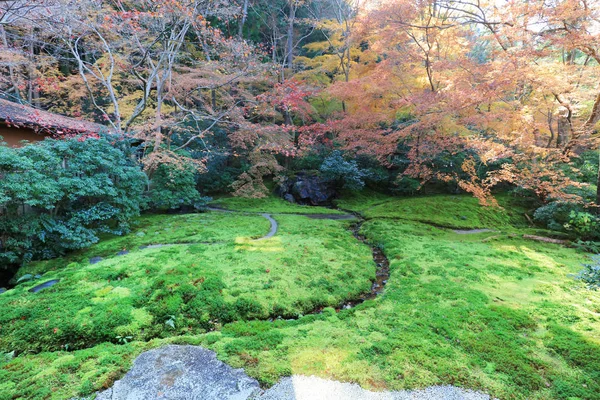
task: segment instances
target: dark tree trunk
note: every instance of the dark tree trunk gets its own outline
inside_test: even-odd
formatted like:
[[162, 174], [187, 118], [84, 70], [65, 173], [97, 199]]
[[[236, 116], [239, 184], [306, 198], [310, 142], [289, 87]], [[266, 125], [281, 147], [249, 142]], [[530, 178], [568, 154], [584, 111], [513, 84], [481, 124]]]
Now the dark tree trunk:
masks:
[[597, 181], [596, 200], [596, 212], [600, 214], [600, 149], [599, 151], [599, 168], [597, 177]]

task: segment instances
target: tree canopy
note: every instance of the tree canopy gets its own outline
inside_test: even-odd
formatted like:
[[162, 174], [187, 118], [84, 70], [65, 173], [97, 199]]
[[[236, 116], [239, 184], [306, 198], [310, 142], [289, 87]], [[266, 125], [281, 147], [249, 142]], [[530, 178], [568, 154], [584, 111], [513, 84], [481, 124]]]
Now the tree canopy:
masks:
[[85, 1], [43, 0], [35, 3], [18, 0], [0, 2], [0, 90], [4, 98], [56, 112], [93, 120], [144, 142], [144, 168], [150, 177], [165, 164], [206, 173], [231, 174], [226, 190], [245, 196], [261, 196], [267, 191], [263, 181], [290, 173], [310, 155], [320, 154], [322, 159], [339, 150], [344, 157], [370, 159], [388, 172], [390, 188], [401, 188], [407, 181], [418, 182], [417, 189], [430, 184], [453, 185], [493, 205], [492, 188], [505, 184], [531, 193], [542, 201], [556, 200], [598, 203], [599, 197], [582, 196], [579, 189], [589, 183], [579, 179], [578, 161], [583, 153], [595, 149], [600, 117], [600, 4], [596, 1], [508, 2], [448, 0], [393, 0], [382, 2], [354, 0], [233, 0]]

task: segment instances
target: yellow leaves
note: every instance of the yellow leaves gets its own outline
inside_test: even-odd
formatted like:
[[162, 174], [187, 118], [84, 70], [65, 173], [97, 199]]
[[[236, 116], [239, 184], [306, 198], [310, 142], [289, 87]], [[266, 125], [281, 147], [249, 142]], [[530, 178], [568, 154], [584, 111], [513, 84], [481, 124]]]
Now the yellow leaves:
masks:
[[468, 136], [473, 135], [473, 132], [471, 131], [462, 124], [458, 123], [456, 119], [451, 115], [444, 115], [441, 120], [436, 131], [437, 133], [447, 135], [453, 135], [457, 134], [460, 136]]

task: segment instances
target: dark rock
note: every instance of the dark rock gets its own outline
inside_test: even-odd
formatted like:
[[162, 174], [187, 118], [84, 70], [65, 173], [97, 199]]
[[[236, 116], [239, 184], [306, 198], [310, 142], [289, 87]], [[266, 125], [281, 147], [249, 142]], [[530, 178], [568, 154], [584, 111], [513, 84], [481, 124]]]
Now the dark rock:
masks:
[[34, 293], [36, 293], [46, 288], [53, 286], [59, 282], [61, 281], [59, 279], [55, 279], [55, 280], [48, 281], [46, 282], [29, 289], [29, 292]]
[[102, 257], [96, 256], [98, 257], [94, 257], [89, 260], [90, 264], [96, 264], [102, 261], [103, 259]]
[[8, 290], [6, 288], [0, 288], [0, 294], [4, 293]]
[[26, 274], [22, 276], [15, 282], [18, 284], [22, 282], [26, 282], [34, 279], [34, 276], [31, 274]]
[[129, 251], [125, 250], [121, 251], [116, 254], [119, 256], [123, 256], [129, 254]]
[[284, 200], [285, 200], [291, 203], [296, 203], [296, 201], [294, 197], [291, 193], [288, 193], [283, 196]]
[[240, 369], [234, 369], [218, 360], [215, 353], [201, 347], [169, 345], [165, 347], [149, 351], [142, 354], [135, 360], [133, 367], [122, 380], [116, 381], [111, 389], [98, 394], [96, 400], [123, 400], [174, 399], [230, 400], [245, 400], [261, 392], [257, 381], [249, 377]]
[[278, 192], [280, 196], [288, 201], [293, 198], [296, 203], [311, 205], [325, 205], [330, 203], [332, 199], [336, 197], [336, 192], [334, 183], [316, 174], [300, 173], [294, 177], [286, 179], [279, 187]]

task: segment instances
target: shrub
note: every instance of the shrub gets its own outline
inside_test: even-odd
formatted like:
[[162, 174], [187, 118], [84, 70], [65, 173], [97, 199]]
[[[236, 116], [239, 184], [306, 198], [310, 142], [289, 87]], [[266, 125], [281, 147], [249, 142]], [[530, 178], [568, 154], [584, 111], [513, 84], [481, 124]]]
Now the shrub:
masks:
[[0, 146], [0, 237], [0, 265], [18, 264], [36, 258], [51, 258], [62, 254], [66, 251], [84, 248], [96, 243], [100, 233], [122, 234], [128, 230], [128, 223], [132, 217], [139, 214], [143, 191], [146, 184], [145, 176], [131, 155], [130, 146], [123, 146], [125, 150], [117, 148], [105, 139], [91, 139], [83, 141], [77, 139], [49, 140], [16, 149]]
[[320, 170], [324, 177], [336, 182], [337, 184], [345, 189], [352, 190], [359, 190], [363, 189], [368, 173], [360, 168], [355, 160], [345, 160], [341, 151], [334, 151], [331, 155], [326, 158], [321, 165]]
[[587, 264], [583, 264], [584, 269], [579, 272], [575, 277], [575, 278], [584, 282], [588, 287], [592, 289], [596, 289], [600, 288], [600, 255], [592, 256], [592, 263]]
[[600, 226], [598, 217], [588, 212], [586, 212], [582, 205], [576, 203], [556, 201], [543, 206], [537, 209], [534, 214], [534, 220], [539, 223], [552, 230], [572, 233], [579, 239], [592, 239], [600, 237]]
[[561, 231], [565, 230], [564, 226], [569, 223], [571, 211], [579, 212], [584, 210], [579, 204], [573, 203], [556, 201], [558, 202], [553, 202], [538, 208], [534, 213], [534, 220], [539, 223], [552, 230]]
[[394, 182], [395, 186], [392, 190], [395, 194], [396, 193], [403, 195], [413, 195], [417, 193], [421, 187], [421, 182], [417, 179], [406, 176], [398, 176], [398, 179]]
[[587, 212], [579, 212], [572, 210], [569, 215], [569, 222], [565, 225], [565, 229], [575, 232], [578, 236], [586, 238], [591, 237], [596, 237], [598, 234], [598, 218], [594, 215]]
[[196, 173], [192, 166], [176, 166], [168, 164], [161, 164], [157, 169], [152, 177], [151, 186], [148, 196], [149, 201], [147, 206], [152, 209], [163, 210], [187, 208], [192, 208], [198, 210], [203, 210], [210, 199], [201, 196], [196, 187], [195, 175]]
[[573, 176], [580, 181], [596, 185], [598, 174], [598, 166], [599, 160], [597, 151], [588, 151], [583, 153], [579, 157], [574, 159], [574, 167], [577, 168], [578, 174], [580, 176]]

